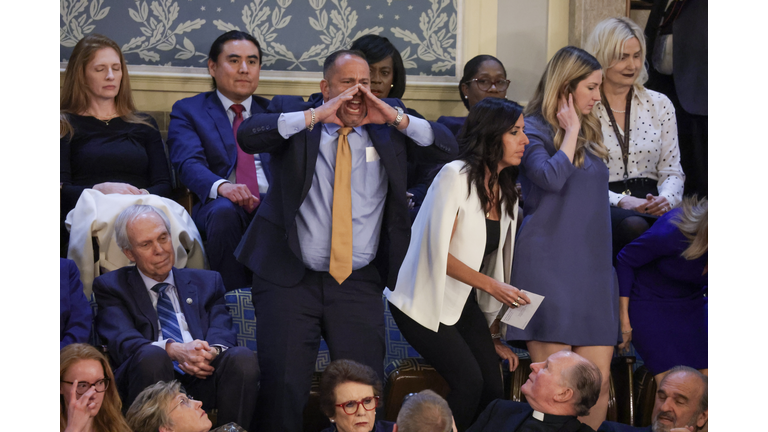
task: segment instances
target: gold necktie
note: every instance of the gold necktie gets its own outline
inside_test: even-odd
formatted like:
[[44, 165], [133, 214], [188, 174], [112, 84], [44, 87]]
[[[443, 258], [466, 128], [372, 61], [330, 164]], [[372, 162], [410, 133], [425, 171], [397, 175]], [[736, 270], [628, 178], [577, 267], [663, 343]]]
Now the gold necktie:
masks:
[[332, 231], [329, 273], [340, 285], [351, 274], [352, 270], [353, 238], [351, 196], [351, 171], [352, 167], [351, 152], [347, 136], [353, 129], [349, 127], [341, 127], [338, 132], [339, 136], [336, 157], [333, 201], [332, 212]]

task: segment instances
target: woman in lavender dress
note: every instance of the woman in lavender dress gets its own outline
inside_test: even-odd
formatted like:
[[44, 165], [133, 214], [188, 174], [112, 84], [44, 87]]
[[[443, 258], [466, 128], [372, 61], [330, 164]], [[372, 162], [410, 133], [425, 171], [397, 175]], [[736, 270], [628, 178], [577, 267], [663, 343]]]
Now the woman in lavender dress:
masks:
[[708, 371], [708, 304], [707, 300], [708, 226], [708, 205], [705, 197], [701, 201], [694, 199], [685, 199], [681, 208], [677, 208], [664, 215], [647, 231], [622, 249], [618, 256], [617, 272], [620, 286], [620, 317], [624, 339], [619, 348], [626, 348], [631, 340], [649, 370], [655, 375], [657, 386], [668, 370], [677, 365], [684, 365], [698, 369], [706, 375]]
[[599, 62], [584, 50], [571, 46], [560, 49], [549, 62], [532, 99], [526, 109], [526, 133], [531, 141], [522, 160], [520, 175], [524, 200], [524, 217], [517, 239], [510, 284], [524, 291], [544, 295], [544, 300], [524, 330], [508, 327], [507, 339], [525, 340], [533, 362], [543, 362], [552, 353], [562, 350], [572, 350], [595, 363], [604, 377], [600, 397], [596, 405], [582, 421], [596, 430], [605, 419], [608, 401], [608, 379], [613, 349], [619, 340], [618, 294], [611, 262], [611, 235], [608, 196], [608, 169], [604, 162], [609, 153], [603, 144], [599, 121], [591, 111], [595, 103], [599, 101], [602, 72]]

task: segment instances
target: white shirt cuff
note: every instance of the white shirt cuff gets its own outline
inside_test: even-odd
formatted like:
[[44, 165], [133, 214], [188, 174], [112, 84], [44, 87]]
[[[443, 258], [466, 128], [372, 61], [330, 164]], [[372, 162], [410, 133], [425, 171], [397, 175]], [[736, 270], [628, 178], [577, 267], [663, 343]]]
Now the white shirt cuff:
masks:
[[215, 182], [212, 186], [210, 191], [209, 192], [209, 198], [212, 199], [216, 199], [218, 196], [218, 188], [222, 183], [227, 182], [229, 182], [225, 179], [220, 179]]
[[425, 147], [433, 144], [434, 140], [434, 133], [428, 121], [414, 116], [409, 116], [409, 124], [402, 132], [420, 146]]

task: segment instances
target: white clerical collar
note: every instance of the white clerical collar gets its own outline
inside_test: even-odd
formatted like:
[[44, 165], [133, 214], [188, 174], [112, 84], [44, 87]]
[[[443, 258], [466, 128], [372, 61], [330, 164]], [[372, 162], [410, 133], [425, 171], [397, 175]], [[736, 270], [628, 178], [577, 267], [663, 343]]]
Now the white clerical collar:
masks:
[[542, 421], [544, 420], [544, 416], [545, 414], [539, 411], [534, 410], [532, 415], [533, 417], [534, 418], [540, 421]]

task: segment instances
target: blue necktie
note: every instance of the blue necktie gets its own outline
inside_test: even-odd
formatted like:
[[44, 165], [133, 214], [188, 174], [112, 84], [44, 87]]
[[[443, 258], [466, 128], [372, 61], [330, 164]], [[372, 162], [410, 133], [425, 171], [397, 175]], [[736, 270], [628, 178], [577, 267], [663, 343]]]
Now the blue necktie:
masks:
[[[164, 339], [172, 339], [176, 342], [183, 343], [183, 339], [176, 314], [172, 303], [169, 297], [166, 293], [166, 290], [169, 285], [168, 283], [158, 283], [151, 289], [160, 295], [157, 302], [157, 312]], [[185, 374], [179, 366], [177, 361], [174, 361], [173, 364], [176, 371], [183, 375]]]

